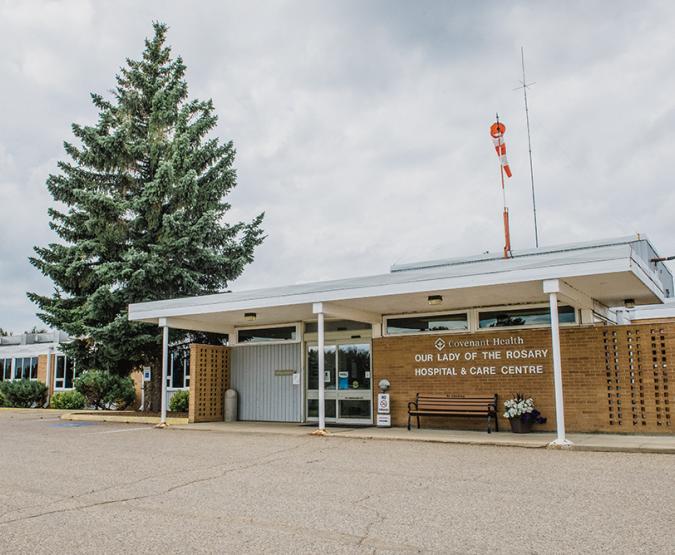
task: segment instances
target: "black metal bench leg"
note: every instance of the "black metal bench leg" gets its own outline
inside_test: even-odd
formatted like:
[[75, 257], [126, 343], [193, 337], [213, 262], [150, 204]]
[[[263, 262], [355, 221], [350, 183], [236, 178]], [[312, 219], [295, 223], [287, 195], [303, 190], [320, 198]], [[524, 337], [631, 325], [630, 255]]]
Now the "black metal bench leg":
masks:
[[411, 431], [411, 416], [409, 412], [408, 417], [407, 427], [408, 431]]
[[420, 428], [420, 418], [418, 414], [417, 416], [417, 426], [419, 430]]
[[498, 417], [495, 413], [494, 421], [495, 419], [495, 432], [497, 432], [499, 431], [498, 426]]
[[490, 434], [491, 432], [491, 420], [492, 416], [489, 414], [488, 413], [487, 422], [487, 433]]

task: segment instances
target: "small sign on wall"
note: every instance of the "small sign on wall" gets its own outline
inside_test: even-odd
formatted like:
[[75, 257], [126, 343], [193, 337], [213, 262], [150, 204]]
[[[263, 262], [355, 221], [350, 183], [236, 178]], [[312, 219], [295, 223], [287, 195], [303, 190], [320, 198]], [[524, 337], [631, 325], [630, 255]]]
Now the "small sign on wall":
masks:
[[377, 417], [377, 427], [391, 427], [391, 415], [387, 414], [378, 414]]
[[390, 398], [389, 394], [384, 393], [380, 393], [378, 396], [378, 403], [377, 410], [378, 414], [390, 414]]
[[274, 375], [278, 377], [283, 376], [290, 376], [296, 373], [293, 369], [279, 369], [274, 371]]
[[147, 366], [143, 366], [143, 381], [146, 382], [150, 382], [151, 380], [151, 367]]
[[391, 427], [390, 402], [390, 395], [386, 393], [379, 393], [377, 399], [378, 399], [377, 406], [377, 416], [376, 425], [379, 427]]

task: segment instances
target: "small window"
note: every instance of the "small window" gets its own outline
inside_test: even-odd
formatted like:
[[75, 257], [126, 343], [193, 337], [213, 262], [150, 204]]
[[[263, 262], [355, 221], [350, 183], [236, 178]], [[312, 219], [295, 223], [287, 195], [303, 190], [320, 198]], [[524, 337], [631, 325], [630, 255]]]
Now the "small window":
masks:
[[[512, 327], [517, 326], [549, 326], [551, 322], [550, 317], [549, 306], [544, 307], [523, 309], [505, 309], [482, 312], [479, 315], [479, 328], [485, 328]], [[575, 309], [570, 306], [560, 306], [558, 310], [559, 314], [559, 323], [564, 324], [575, 323]]]
[[386, 324], [387, 334], [398, 334], [428, 332], [449, 331], [463, 331], [468, 329], [468, 318], [467, 313], [457, 313], [453, 314], [436, 314], [424, 316], [417, 316], [388, 318]]
[[15, 358], [15, 365], [14, 380], [37, 380], [38, 370], [38, 357], [27, 357], [23, 358]]
[[54, 382], [55, 389], [72, 389], [74, 386], [74, 380], [78, 377], [79, 373], [77, 372], [75, 364], [72, 358], [62, 355], [57, 355], [55, 363], [55, 384]]
[[0, 381], [7, 381], [11, 380], [12, 376], [11, 371], [12, 373], [12, 359], [8, 358], [0, 359]]
[[[324, 332], [331, 332], [356, 331], [371, 330], [371, 324], [367, 323], [359, 322], [348, 320], [326, 320], [324, 323]], [[307, 322], [305, 325], [305, 333], [318, 333], [318, 322]]]
[[182, 389], [189, 388], [190, 382], [190, 348], [189, 344], [175, 346], [171, 349], [169, 355], [169, 370], [167, 378], [167, 387], [177, 389]]
[[23, 378], [23, 367], [24, 359], [22, 358], [16, 358], [14, 362], [14, 374], [13, 379], [18, 380], [24, 379]]
[[289, 341], [296, 340], [297, 335], [295, 326], [285, 326], [283, 327], [248, 329], [244, 329], [238, 330], [238, 343], [264, 342]]

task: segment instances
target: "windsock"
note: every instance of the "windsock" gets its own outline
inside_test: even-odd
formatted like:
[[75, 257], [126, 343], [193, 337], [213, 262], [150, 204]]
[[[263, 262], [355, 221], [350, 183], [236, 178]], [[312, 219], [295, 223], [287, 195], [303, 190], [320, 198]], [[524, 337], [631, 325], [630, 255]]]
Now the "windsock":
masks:
[[509, 178], [513, 176], [506, 156], [506, 146], [503, 138], [506, 128], [504, 124], [499, 121], [491, 125], [490, 131], [497, 154], [504, 171]]

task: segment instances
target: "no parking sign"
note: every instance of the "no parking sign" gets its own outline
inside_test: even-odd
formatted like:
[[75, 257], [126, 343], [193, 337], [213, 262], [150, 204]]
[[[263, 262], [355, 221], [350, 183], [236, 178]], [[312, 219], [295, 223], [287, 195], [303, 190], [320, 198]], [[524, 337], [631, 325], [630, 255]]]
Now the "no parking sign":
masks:
[[391, 427], [390, 404], [390, 398], [389, 394], [385, 393], [378, 394], [377, 407], [377, 420], [376, 422], [378, 427]]

